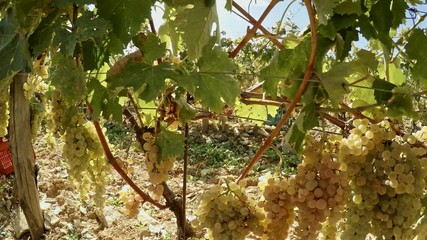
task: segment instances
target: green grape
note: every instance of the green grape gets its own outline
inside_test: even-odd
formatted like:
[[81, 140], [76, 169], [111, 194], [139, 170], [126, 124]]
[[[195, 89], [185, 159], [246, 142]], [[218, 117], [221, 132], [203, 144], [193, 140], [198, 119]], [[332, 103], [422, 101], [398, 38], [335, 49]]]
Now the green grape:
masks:
[[2, 88], [4, 89], [0, 89], [0, 137], [5, 137], [7, 134], [7, 130], [9, 118], [9, 89], [7, 88]]
[[200, 202], [195, 214], [198, 218], [191, 224], [200, 229], [207, 228], [206, 239], [218, 239], [223, 240], [227, 239], [232, 240], [237, 240], [244, 239], [251, 231], [256, 235], [262, 235], [263, 231], [263, 223], [264, 215], [261, 209], [257, 207], [253, 201], [247, 197], [244, 187], [244, 184], [231, 183], [223, 184], [223, 186], [217, 185], [200, 195]]
[[291, 196], [287, 190], [295, 186], [290, 185], [296, 182], [286, 179], [282, 179], [269, 175], [262, 178], [259, 185], [263, 192], [263, 199], [259, 202], [258, 206], [264, 209], [266, 214], [265, 227], [263, 239], [285, 239], [288, 235], [290, 227], [294, 221], [295, 216], [294, 209], [295, 205], [291, 201]]
[[[297, 224], [293, 231], [293, 239], [318, 239], [322, 228], [326, 229], [322, 233], [323, 238], [335, 238], [336, 226], [343, 208], [346, 202], [346, 197], [348, 186], [346, 173], [340, 170], [342, 165], [337, 161], [337, 145], [343, 140], [340, 138], [334, 138], [330, 141], [317, 141], [313, 139], [308, 140], [302, 152], [303, 160], [298, 166], [295, 178], [295, 193], [290, 196], [298, 211], [296, 216]], [[356, 141], [360, 141], [357, 139], [352, 139], [352, 145]], [[326, 223], [329, 226], [325, 227]]]
[[149, 132], [145, 132], [142, 137], [146, 141], [143, 146], [143, 150], [145, 151], [145, 164], [147, 169], [150, 182], [156, 185], [162, 183], [168, 179], [169, 171], [173, 168], [176, 158], [172, 157], [160, 161], [158, 158], [158, 154], [160, 150], [158, 146], [155, 143], [156, 139], [154, 135]]

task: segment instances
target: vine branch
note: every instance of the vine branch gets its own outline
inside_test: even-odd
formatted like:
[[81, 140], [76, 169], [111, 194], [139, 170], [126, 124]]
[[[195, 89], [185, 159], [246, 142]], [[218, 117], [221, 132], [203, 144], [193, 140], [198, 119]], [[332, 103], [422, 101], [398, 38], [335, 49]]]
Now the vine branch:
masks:
[[314, 67], [316, 53], [317, 51], [317, 38], [316, 23], [314, 9], [311, 3], [311, 0], [304, 0], [306, 6], [310, 21], [311, 37], [311, 51], [306, 70], [304, 76], [304, 78], [297, 92], [295, 97], [289, 105], [287, 110], [282, 118], [275, 128], [264, 142], [263, 144], [249, 163], [238, 179], [237, 181], [244, 179], [252, 168], [262, 155], [270, 146], [274, 138], [278, 135], [286, 121], [287, 121], [297, 104], [301, 98], [308, 84], [308, 80], [312, 75]]
[[240, 51], [250, 40], [255, 34], [258, 29], [261, 25], [263, 21], [268, 15], [270, 12], [279, 1], [280, 0], [272, 0], [263, 13], [258, 21], [256, 21], [251, 29], [250, 29], [242, 40], [234, 50], [230, 53], [229, 57], [232, 58], [236, 57], [237, 55]]
[[[120, 175], [129, 185], [133, 189], [143, 198], [143, 200], [152, 204], [160, 209], [164, 209], [168, 207], [159, 203], [153, 199], [148, 195], [141, 190], [130, 178], [124, 171], [120, 166], [116, 159], [113, 155], [109, 147], [99, 122], [94, 119], [92, 119], [92, 121], [96, 130], [99, 139], [103, 148], [105, 154], [107, 158], [108, 163], [112, 165], [114, 168]], [[91, 115], [93, 112], [93, 108], [89, 105], [88, 104], [88, 109]]]
[[[257, 23], [256, 19], [255, 19], [239, 5], [236, 1], [232, 1], [232, 6], [236, 9], [245, 17], [246, 17], [249, 22], [250, 23], [255, 26]], [[284, 49], [284, 47], [282, 43], [275, 38], [270, 38], [271, 41], [280, 49]], [[259, 25], [259, 30], [268, 36], [273, 36], [273, 34], [269, 32], [266, 28], [261, 25]]]

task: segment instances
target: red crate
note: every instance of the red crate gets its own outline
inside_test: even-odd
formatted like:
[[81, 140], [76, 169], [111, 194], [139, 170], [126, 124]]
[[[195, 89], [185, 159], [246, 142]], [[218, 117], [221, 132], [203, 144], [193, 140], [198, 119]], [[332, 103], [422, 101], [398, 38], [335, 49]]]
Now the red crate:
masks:
[[[12, 163], [13, 161], [11, 152], [9, 148], [9, 143], [8, 141], [4, 141], [1, 137], [0, 140], [0, 175], [7, 175], [5, 176], [12, 174], [14, 171], [13, 165]], [[36, 156], [34, 151], [33, 149], [33, 154], [35, 160], [36, 158]]]
[[9, 149], [9, 142], [5, 141], [6, 142], [2, 142], [0, 139], [0, 174], [5, 175], [9, 175], [13, 173], [14, 169], [12, 163], [12, 155]]

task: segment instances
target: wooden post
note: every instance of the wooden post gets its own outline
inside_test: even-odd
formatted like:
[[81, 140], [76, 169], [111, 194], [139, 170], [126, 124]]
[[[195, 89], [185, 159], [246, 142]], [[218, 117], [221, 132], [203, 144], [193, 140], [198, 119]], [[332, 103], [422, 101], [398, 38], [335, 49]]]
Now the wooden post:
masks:
[[38, 192], [35, 180], [35, 174], [34, 169], [35, 161], [32, 148], [30, 120], [30, 108], [29, 101], [25, 98], [24, 93], [23, 85], [27, 80], [28, 74], [22, 71], [14, 77], [10, 90], [11, 97], [10, 102], [10, 110], [11, 114], [10, 123], [10, 133], [11, 141], [10, 148], [12, 152], [15, 176], [18, 189], [20, 205], [25, 215], [30, 231], [32, 240], [40, 240], [44, 231], [44, 222], [40, 204]]

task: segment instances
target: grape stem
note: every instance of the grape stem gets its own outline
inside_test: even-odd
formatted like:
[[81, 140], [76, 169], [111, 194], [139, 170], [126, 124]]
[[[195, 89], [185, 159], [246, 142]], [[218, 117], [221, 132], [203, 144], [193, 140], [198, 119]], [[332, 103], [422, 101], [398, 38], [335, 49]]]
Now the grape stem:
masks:
[[311, 0], [304, 0], [308, 13], [310, 21], [311, 37], [311, 51], [310, 56], [304, 76], [304, 78], [294, 98], [291, 103], [290, 103], [286, 112], [276, 127], [271, 133], [264, 143], [259, 149], [255, 155], [246, 167], [240, 176], [237, 181], [244, 179], [255, 164], [260, 158], [264, 152], [268, 149], [272, 142], [274, 138], [278, 135], [282, 128], [285, 123], [297, 105], [303, 94], [308, 84], [308, 81], [312, 75], [314, 66], [317, 49], [317, 39], [316, 22], [314, 9], [311, 3]]
[[[104, 134], [100, 125], [99, 122], [92, 118], [92, 121], [96, 130], [97, 134], [102, 146], [107, 159], [108, 163], [114, 167], [114, 168], [120, 175], [129, 185], [133, 189], [142, 197], [144, 202], [148, 202], [152, 204], [160, 209], [164, 209], [168, 207], [167, 205], [163, 205], [159, 203], [153, 199], [147, 194], [144, 193], [130, 178], [124, 171], [117, 162], [116, 157], [114, 157], [111, 151], [105, 138]], [[92, 113], [93, 115], [93, 110], [91, 106], [89, 105], [88, 104], [88, 109], [91, 115]]]

